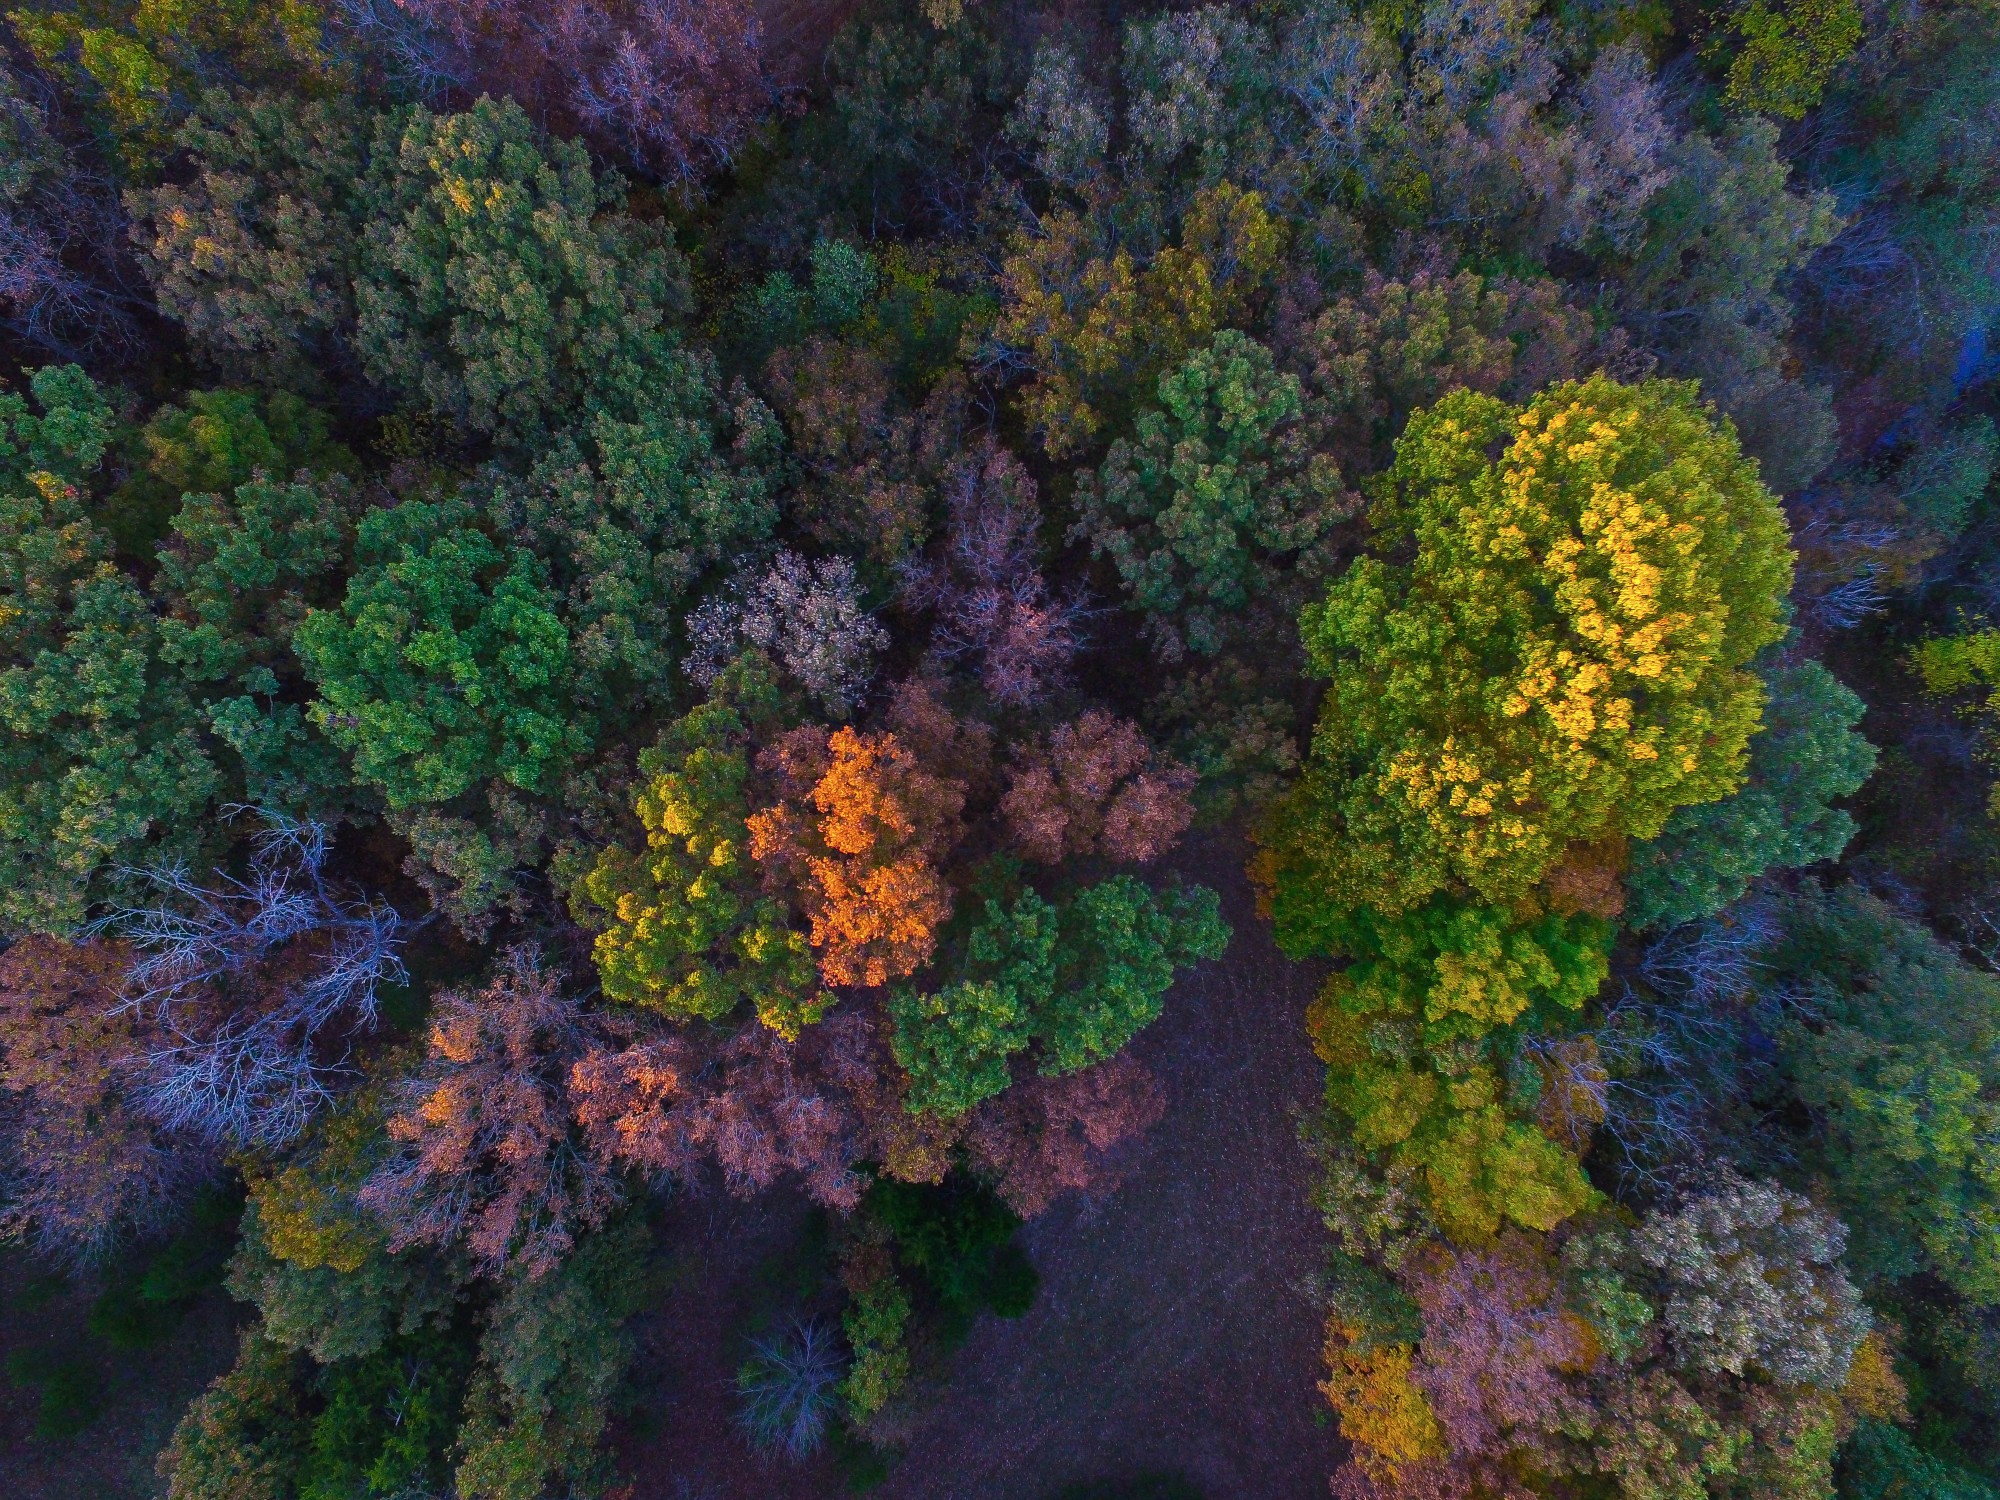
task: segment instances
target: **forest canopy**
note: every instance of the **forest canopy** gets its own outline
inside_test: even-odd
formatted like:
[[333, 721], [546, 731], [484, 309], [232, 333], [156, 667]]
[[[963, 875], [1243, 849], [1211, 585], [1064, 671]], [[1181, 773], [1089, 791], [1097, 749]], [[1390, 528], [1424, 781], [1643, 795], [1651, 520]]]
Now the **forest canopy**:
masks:
[[[1141, 0], [216, 0], [22, 0], [0, 20], [0, 1286], [87, 1310], [4, 1362], [36, 1404], [22, 1462], [55, 1463], [156, 1358], [211, 1381], [183, 1410], [119, 1410], [170, 1500], [619, 1500], [739, 1492], [634, 1466], [648, 1441], [781, 1486], [930, 1485], [913, 1433], [964, 1389], [973, 1327], [1065, 1293], [1035, 1262], [1140, 1169], [1235, 1183], [1304, 1215], [1317, 1267], [1280, 1296], [1317, 1371], [1233, 1398], [1318, 1419], [1338, 1500], [2000, 1500], [2000, 437], [2000, 16], [1991, 0]], [[1284, 1117], [1282, 1153], [1191, 1161], [1190, 1118]], [[687, 1315], [692, 1266], [759, 1290], [755, 1316]], [[669, 1326], [727, 1376], [669, 1395], [653, 1368]], [[1245, 1229], [1228, 1283], [1276, 1286], [1278, 1253]], [[234, 1364], [193, 1355], [198, 1308], [230, 1320]], [[790, 1261], [720, 1223], [791, 1225]]]

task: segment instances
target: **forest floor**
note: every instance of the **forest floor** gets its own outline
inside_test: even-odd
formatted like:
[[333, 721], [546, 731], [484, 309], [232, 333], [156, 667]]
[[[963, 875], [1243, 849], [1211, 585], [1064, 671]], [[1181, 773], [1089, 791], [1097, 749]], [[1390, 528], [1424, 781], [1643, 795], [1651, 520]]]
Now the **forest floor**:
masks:
[[[0, 1261], [0, 1352], [6, 1359], [0, 1374], [0, 1496], [21, 1500], [119, 1500], [161, 1494], [165, 1488], [154, 1469], [156, 1458], [188, 1405], [233, 1362], [244, 1312], [218, 1287], [200, 1296], [168, 1334], [146, 1347], [120, 1349], [86, 1330], [95, 1288], [48, 1278], [16, 1250]], [[53, 1373], [57, 1403], [88, 1423], [74, 1435], [40, 1439], [33, 1435]], [[66, 1383], [76, 1404], [61, 1399]]]
[[[1135, 1042], [1136, 1055], [1158, 1075], [1168, 1097], [1164, 1120], [1125, 1153], [1116, 1190], [1060, 1203], [1020, 1232], [1042, 1281], [1034, 1307], [1018, 1321], [983, 1317], [903, 1423], [901, 1458], [873, 1494], [884, 1500], [1054, 1500], [1064, 1496], [1290, 1500], [1324, 1497], [1339, 1445], [1317, 1392], [1319, 1318], [1301, 1290], [1324, 1259], [1324, 1232], [1309, 1202], [1308, 1163], [1296, 1140], [1295, 1112], [1313, 1100], [1320, 1071], [1305, 1042], [1302, 1017], [1316, 974], [1281, 958], [1252, 909], [1238, 838], [1198, 840], [1178, 865], [1185, 876], [1220, 888], [1235, 937], [1226, 959], [1193, 972], [1169, 994], [1162, 1017]], [[634, 1479], [633, 1500], [771, 1500], [839, 1495], [843, 1487], [830, 1459], [800, 1466], [754, 1457], [728, 1425], [739, 1330], [781, 1291], [788, 1250], [811, 1218], [802, 1204], [772, 1197], [747, 1206], [710, 1196], [678, 1205], [665, 1226], [683, 1275], [658, 1312], [641, 1321], [643, 1418], [621, 1443], [621, 1468]]]

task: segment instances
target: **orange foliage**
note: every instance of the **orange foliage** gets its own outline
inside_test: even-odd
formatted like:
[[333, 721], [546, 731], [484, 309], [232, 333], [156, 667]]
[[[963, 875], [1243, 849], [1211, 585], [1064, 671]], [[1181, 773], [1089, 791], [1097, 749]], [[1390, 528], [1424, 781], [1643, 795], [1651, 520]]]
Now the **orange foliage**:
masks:
[[914, 972], [931, 958], [937, 929], [950, 916], [951, 895], [936, 865], [960, 835], [965, 785], [927, 771], [893, 732], [862, 733], [846, 726], [832, 733], [808, 726], [785, 735], [758, 763], [777, 782], [781, 800], [748, 819], [752, 852], [772, 884], [797, 890], [825, 983], [876, 987]]

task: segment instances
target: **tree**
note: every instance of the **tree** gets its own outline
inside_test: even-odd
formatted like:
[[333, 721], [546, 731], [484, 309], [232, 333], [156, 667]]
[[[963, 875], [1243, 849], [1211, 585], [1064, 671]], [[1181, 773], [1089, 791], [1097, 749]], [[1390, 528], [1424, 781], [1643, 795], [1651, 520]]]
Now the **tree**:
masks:
[[[1941, 696], [1956, 696], [1965, 715], [1977, 721], [1994, 719], [2000, 708], [1995, 689], [2000, 687], [2000, 629], [1972, 629], [1958, 635], [1931, 639], [1914, 648], [1909, 659], [1929, 692]], [[2000, 816], [2000, 787], [1996, 787], [1990, 798], [1991, 811]], [[1991, 723], [1981, 723], [1988, 743], [1986, 754], [1992, 755], [1993, 731]]]
[[560, 432], [543, 450], [525, 479], [496, 479], [491, 504], [504, 527], [541, 556], [561, 597], [577, 660], [590, 674], [625, 683], [658, 702], [673, 700], [673, 646], [688, 595], [703, 572], [766, 538], [778, 517], [773, 495], [780, 431], [771, 412], [739, 386], [724, 401], [714, 365], [705, 355], [676, 350], [663, 353], [625, 413], [597, 412]]
[[1795, 121], [1817, 104], [1828, 81], [1862, 39], [1862, 12], [1854, 0], [1792, 0], [1791, 4], [1771, 5], [1764, 0], [1741, 0], [1730, 9], [1728, 27], [1738, 42], [1729, 64], [1725, 94], [1732, 104]]
[[1725, 1168], [1717, 1181], [1672, 1210], [1650, 1213], [1632, 1240], [1636, 1255], [1660, 1280], [1661, 1324], [1681, 1368], [1744, 1375], [1752, 1369], [1774, 1383], [1840, 1389], [1871, 1318], [1840, 1264], [1847, 1233], [1838, 1220], [1773, 1183], [1743, 1179]]
[[483, 98], [462, 115], [435, 116], [423, 109], [378, 120], [372, 158], [360, 197], [366, 250], [355, 281], [356, 348], [368, 377], [446, 419], [516, 443], [531, 444], [581, 409], [618, 408], [643, 388], [663, 355], [662, 320], [681, 298], [682, 265], [661, 230], [625, 215], [619, 184], [596, 175], [582, 146], [545, 138], [516, 104]]
[[742, 0], [648, 4], [622, 0], [564, 0], [532, 20], [496, 0], [411, 0], [406, 9], [437, 35], [452, 67], [484, 89], [510, 94], [539, 118], [550, 115], [635, 158], [649, 173], [694, 194], [706, 172], [726, 164], [778, 90], [768, 70], [764, 21]]
[[353, 452], [331, 438], [328, 416], [287, 391], [270, 391], [260, 396], [248, 390], [224, 389], [188, 392], [184, 406], [169, 402], [156, 410], [128, 442], [134, 470], [105, 501], [101, 522], [124, 551], [141, 556], [159, 544], [184, 497], [200, 494], [226, 494], [257, 477], [279, 482], [297, 477], [302, 468], [323, 480], [354, 473], [359, 464]]
[[1370, 512], [1380, 548], [1413, 547], [1409, 562], [1361, 558], [1301, 620], [1310, 657], [1332, 683], [1304, 781], [1267, 825], [1266, 856], [1280, 938], [1294, 952], [1319, 946], [1326, 913], [1364, 904], [1394, 914], [1454, 885], [1503, 906], [1525, 898], [1576, 842], [1655, 835], [1674, 808], [1735, 790], [1762, 704], [1762, 684], [1743, 668], [1776, 635], [1790, 561], [1781, 514], [1725, 426], [1716, 427], [1690, 386], [1653, 382], [1626, 388], [1603, 378], [1551, 388], [1520, 412], [1491, 397], [1460, 391], [1410, 422]]
[[796, 893], [809, 921], [809, 937], [826, 984], [878, 986], [913, 973], [928, 961], [935, 948], [937, 928], [949, 917], [952, 897], [937, 866], [961, 835], [964, 782], [926, 770], [892, 732], [827, 731], [808, 726], [790, 732], [758, 759], [777, 784], [779, 801], [749, 817], [750, 851], [773, 888]]
[[1156, 1125], [1165, 1113], [1165, 1096], [1156, 1078], [1127, 1052], [1099, 1064], [1061, 1077], [1027, 1076], [976, 1108], [967, 1119], [966, 1146], [976, 1166], [993, 1180], [996, 1190], [1013, 1211], [1028, 1219], [1046, 1211], [1059, 1196], [1071, 1192], [1103, 1192], [1115, 1186], [1118, 1173], [1106, 1156]]
[[461, 1457], [453, 1479], [457, 1492], [475, 1500], [537, 1500], [553, 1486], [575, 1487], [588, 1479], [608, 1420], [613, 1396], [636, 1349], [623, 1324], [647, 1303], [650, 1235], [643, 1222], [628, 1218], [589, 1237], [556, 1269], [543, 1277], [517, 1271], [504, 1285], [480, 1342], [480, 1361], [466, 1397], [465, 1416], [457, 1444]]
[[1038, 532], [1043, 519], [1032, 478], [1014, 456], [990, 441], [953, 464], [943, 481], [948, 515], [942, 545], [928, 556], [906, 558], [899, 567], [903, 598], [911, 607], [934, 612], [931, 653], [944, 662], [975, 661], [979, 684], [995, 702], [1008, 707], [1033, 707], [1067, 683], [1070, 664], [1082, 645], [1083, 595], [1053, 595], [1042, 570]]
[[262, 382], [310, 387], [354, 371], [354, 279], [363, 253], [361, 189], [368, 160], [369, 121], [345, 94], [308, 100], [291, 93], [233, 95], [209, 92], [179, 130], [175, 141], [193, 159], [190, 180], [134, 190], [135, 235], [158, 302], [209, 358]]
[[793, 682], [832, 716], [847, 717], [874, 675], [876, 657], [888, 643], [887, 633], [863, 610], [859, 579], [851, 560], [838, 556], [811, 563], [788, 550], [780, 550], [766, 569], [740, 568], [727, 593], [706, 602], [687, 619], [689, 652], [685, 667], [696, 683], [706, 689], [746, 647], [764, 651]]
[[1615, 340], [1600, 342], [1585, 311], [1568, 305], [1555, 282], [1484, 278], [1468, 270], [1446, 278], [1421, 270], [1407, 281], [1390, 280], [1371, 269], [1356, 294], [1340, 296], [1304, 329], [1289, 360], [1303, 376], [1309, 429], [1349, 476], [1371, 474], [1385, 467], [1410, 416], [1460, 387], [1519, 402], [1556, 381], [1578, 379], [1590, 365], [1615, 352]]
[[1167, 853], [1192, 821], [1194, 772], [1156, 754], [1136, 725], [1092, 709], [1072, 723], [1056, 727], [1045, 746], [1030, 746], [1018, 758], [1000, 807], [1015, 845], [1029, 858], [1051, 866], [1099, 852], [1121, 862], [1147, 863]]
[[225, 493], [188, 494], [173, 518], [169, 536], [160, 550], [152, 590], [168, 607], [159, 624], [162, 656], [202, 693], [210, 733], [233, 754], [245, 801], [274, 810], [318, 811], [350, 778], [335, 752], [308, 725], [306, 711], [295, 699], [304, 696], [304, 672], [291, 647], [310, 603], [336, 604], [335, 584], [352, 549], [358, 498], [346, 480], [277, 482], [260, 476]]
[[475, 525], [475, 512], [464, 500], [410, 501], [368, 513], [357, 530], [357, 568], [340, 609], [311, 609], [294, 634], [294, 647], [320, 694], [309, 715], [332, 742], [352, 755], [356, 778], [381, 788], [392, 810], [450, 801], [495, 776], [526, 791], [539, 791], [590, 748], [596, 733], [589, 702], [595, 685], [574, 670], [570, 635], [535, 557], [519, 547], [502, 547]]
[[80, 487], [101, 461], [108, 441], [108, 409], [83, 372], [67, 367], [38, 371], [31, 381], [41, 416], [14, 395], [0, 401], [0, 617], [6, 628], [0, 658], [0, 815], [0, 923], [13, 930], [66, 931], [118, 884], [117, 868], [138, 862], [149, 846], [163, 854], [192, 854], [219, 777], [201, 742], [202, 718], [164, 655], [159, 622], [136, 583], [112, 564], [109, 541], [87, 520]]
[[640, 772], [650, 779], [638, 797], [636, 813], [648, 832], [646, 850], [638, 855], [616, 846], [604, 850], [576, 890], [584, 920], [602, 922], [592, 949], [606, 998], [662, 1012], [670, 1018], [720, 1020], [748, 998], [765, 1024], [790, 1040], [825, 1011], [833, 997], [820, 989], [805, 935], [794, 930], [783, 905], [759, 890], [758, 871], [749, 854], [749, 752], [743, 718], [726, 699], [716, 698], [674, 723], [657, 746], [640, 754]]
[[764, 381], [792, 439], [792, 450], [804, 469], [804, 482], [790, 495], [789, 510], [803, 530], [820, 545], [891, 565], [922, 544], [928, 528], [927, 491], [942, 469], [955, 440], [957, 388], [948, 381], [915, 413], [896, 398], [888, 363], [861, 343], [812, 337], [801, 348], [779, 348], [765, 365]]
[[1282, 605], [1292, 577], [1311, 588], [1331, 571], [1331, 530], [1356, 508], [1331, 457], [1315, 452], [1297, 377], [1279, 373], [1268, 351], [1239, 331], [1226, 330], [1158, 380], [1160, 407], [1140, 414], [1134, 439], [1114, 442], [1100, 472], [1079, 481], [1080, 533], [1090, 538], [1095, 554], [1113, 559], [1157, 646], [1171, 661], [1187, 651], [1213, 656], [1254, 598]]
[[1874, 767], [1875, 750], [1856, 730], [1865, 705], [1818, 662], [1764, 672], [1768, 694], [1764, 727], [1750, 741], [1748, 770], [1741, 790], [1718, 801], [1682, 808], [1670, 816], [1657, 837], [1634, 848], [1627, 877], [1626, 921], [1633, 927], [1669, 927], [1715, 914], [1743, 895], [1750, 882], [1769, 870], [1799, 867], [1838, 857], [1853, 834], [1853, 818], [1830, 804], [1857, 791]]
[[689, 1031], [641, 1039], [620, 1049], [595, 1051], [577, 1063], [569, 1079], [573, 1108], [592, 1152], [611, 1167], [636, 1169], [657, 1181], [694, 1181], [708, 1161], [719, 1166], [726, 1189], [744, 1197], [795, 1173], [814, 1201], [847, 1214], [859, 1203], [868, 1180], [856, 1167], [866, 1157], [894, 1176], [936, 1181], [944, 1174], [949, 1136], [914, 1127], [893, 1084], [894, 1073], [865, 1016], [840, 1011], [791, 1042], [764, 1026], [744, 1026], [718, 1044]]
[[483, 987], [448, 990], [436, 997], [423, 1065], [401, 1090], [402, 1112], [390, 1117], [388, 1133], [399, 1149], [367, 1178], [360, 1200], [386, 1222], [392, 1250], [419, 1243], [448, 1248], [462, 1240], [476, 1263], [492, 1276], [510, 1268], [529, 1281], [551, 1273], [582, 1235], [604, 1224], [621, 1197], [610, 1174], [572, 1138], [566, 1092], [571, 1067], [585, 1056], [593, 1037], [593, 1023], [534, 949], [520, 945], [506, 950]]
[[118, 0], [80, 13], [61, 6], [30, 4], [9, 16], [16, 33], [39, 64], [64, 79], [93, 105], [132, 173], [153, 176], [167, 152], [176, 123], [202, 85], [219, 76], [283, 85], [323, 80], [330, 66], [319, 8], [296, 0], [224, 0], [218, 4], [149, 3], [145, 0]]
[[281, 1148], [297, 1137], [332, 1096], [329, 1081], [343, 1063], [331, 1040], [338, 1028], [365, 1030], [374, 1024], [381, 988], [408, 980], [399, 954], [407, 935], [397, 911], [375, 897], [354, 898], [327, 879], [328, 829], [266, 811], [242, 880], [216, 870], [212, 886], [196, 881], [184, 865], [154, 865], [142, 873], [145, 901], [113, 904], [90, 930], [114, 932], [137, 950], [119, 991], [120, 1004], [148, 1022], [153, 1038], [135, 1069], [135, 1098], [166, 1127], [236, 1147]]
[[931, 994], [899, 989], [890, 999], [895, 1057], [911, 1078], [910, 1109], [953, 1118], [1008, 1088], [1011, 1056], [1037, 1042], [1044, 1076], [1069, 1075], [1113, 1057], [1156, 1017], [1177, 969], [1223, 953], [1231, 933], [1219, 916], [1216, 894], [1205, 888], [1173, 889], [1163, 901], [1132, 877], [1120, 875], [1085, 889], [1056, 906], [1027, 890], [1009, 908], [989, 899], [983, 919], [968, 936], [960, 979]]
[[2000, 1124], [1992, 1059], [2000, 1021], [2000, 981], [1963, 963], [1924, 928], [1862, 890], [1846, 886], [1828, 894], [1809, 885], [1783, 905], [1783, 941], [1765, 955], [1764, 984], [1799, 996], [1797, 1015], [1779, 1029], [1784, 1077], [1811, 1120], [1801, 1143], [1812, 1171], [1825, 1180], [1831, 1203], [1852, 1228], [1850, 1260], [1867, 1280], [1882, 1284], [1928, 1270], [1975, 1305], [2000, 1303], [2000, 1259], [1994, 1229], [2000, 1222], [2000, 1166], [1982, 1144]]
[[994, 329], [995, 340], [1017, 349], [1036, 378], [1021, 397], [1024, 418], [1056, 459], [1074, 453], [1123, 415], [1132, 394], [1150, 391], [1158, 377], [1243, 315], [1250, 296], [1278, 265], [1281, 231], [1259, 194], [1221, 183], [1195, 196], [1183, 221], [1179, 244], [1163, 249], [1142, 268], [1128, 249], [1098, 246], [1092, 225], [1065, 211], [1044, 217], [1039, 238], [1019, 240], [1002, 266], [1003, 309]]
[[98, 938], [75, 944], [31, 934], [0, 953], [0, 1083], [14, 1096], [5, 1145], [6, 1227], [46, 1257], [83, 1266], [100, 1261], [129, 1234], [161, 1228], [186, 1192], [213, 1168], [208, 1154], [172, 1141], [138, 1110], [124, 1088], [127, 1073], [157, 1038], [143, 1018], [119, 1007], [120, 992], [132, 955], [124, 945]]

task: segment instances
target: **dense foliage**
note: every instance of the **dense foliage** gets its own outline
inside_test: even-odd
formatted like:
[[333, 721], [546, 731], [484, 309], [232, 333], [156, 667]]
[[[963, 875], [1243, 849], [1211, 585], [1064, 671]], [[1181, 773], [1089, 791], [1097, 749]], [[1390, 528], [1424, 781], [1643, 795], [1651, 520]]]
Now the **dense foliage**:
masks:
[[[718, 1249], [681, 1200], [796, 1188], [813, 1212], [801, 1283], [729, 1339], [734, 1443], [799, 1460], [827, 1446], [858, 1485], [905, 1449], [974, 1318], [1025, 1312], [1038, 1281], [1013, 1232], [1069, 1194], [1112, 1192], [1135, 1139], [1254, 1081], [1174, 1049], [1176, 1006], [1253, 910], [1320, 987], [1303, 1026], [1325, 1088], [1299, 1121], [1330, 1243], [1317, 1288], [1342, 1500], [1859, 1500], [2000, 1495], [2000, 548], [1993, 509], [2000, 245], [2000, 25], [1992, 1], [1110, 0], [19, 0], [0, 46], [0, 1236], [102, 1292], [95, 1324], [133, 1341], [221, 1287], [249, 1308], [236, 1364], [182, 1413], [157, 1461], [172, 1500], [701, 1494], [706, 1470], [634, 1480], [618, 1445], [701, 1405], [635, 1381], [669, 1283]], [[1202, 1162], [1291, 1193], [1297, 1162]], [[1201, 1003], [1274, 1004], [1252, 979]]]

